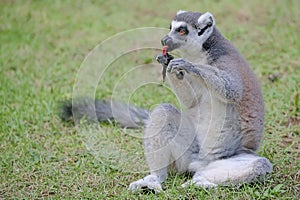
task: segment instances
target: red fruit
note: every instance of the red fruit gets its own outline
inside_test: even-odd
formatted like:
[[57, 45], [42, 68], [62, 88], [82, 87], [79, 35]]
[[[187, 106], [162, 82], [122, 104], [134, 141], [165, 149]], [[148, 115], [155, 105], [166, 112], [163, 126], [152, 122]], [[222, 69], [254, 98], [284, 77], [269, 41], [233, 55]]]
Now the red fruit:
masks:
[[164, 55], [168, 54], [167, 53], [168, 46], [163, 46], [162, 50], [162, 54]]

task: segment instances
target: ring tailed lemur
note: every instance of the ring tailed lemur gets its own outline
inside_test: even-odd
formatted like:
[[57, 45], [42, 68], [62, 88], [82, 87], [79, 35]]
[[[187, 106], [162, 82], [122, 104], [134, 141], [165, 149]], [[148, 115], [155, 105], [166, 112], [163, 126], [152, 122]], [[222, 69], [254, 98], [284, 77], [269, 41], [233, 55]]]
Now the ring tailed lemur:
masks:
[[[185, 112], [181, 112], [172, 105], [168, 104], [162, 104], [155, 108], [150, 115], [150, 121], [145, 130], [144, 148], [146, 158], [151, 174], [130, 184], [129, 189], [136, 190], [146, 187], [158, 191], [162, 190], [161, 184], [167, 176], [168, 167], [173, 162], [179, 172], [188, 171], [194, 173], [192, 180], [182, 185], [194, 184], [198, 186], [207, 188], [222, 184], [250, 182], [264, 176], [272, 171], [272, 166], [268, 159], [259, 156], [255, 153], [259, 147], [262, 138], [264, 122], [264, 109], [263, 100], [259, 83], [254, 74], [242, 56], [230, 42], [224, 38], [215, 26], [215, 19], [211, 13], [204, 13], [179, 11], [171, 23], [170, 32], [162, 40], [162, 44], [168, 46], [168, 51], [178, 49], [184, 58], [174, 59], [168, 63], [161, 63], [167, 66], [167, 78], [173, 90], [186, 108]], [[159, 55], [157, 61], [164, 62], [164, 55]]]
[[[168, 47], [168, 51], [178, 49], [184, 58], [170, 60], [166, 55], [157, 56], [157, 60], [167, 67], [167, 78], [173, 90], [186, 109], [182, 112], [170, 104], [162, 104], [155, 108], [151, 113], [146, 110], [116, 102], [104, 101], [79, 100], [72, 104], [70, 102], [63, 105], [61, 116], [64, 121], [73, 115], [76, 121], [85, 115], [89, 119], [95, 108], [98, 121], [114, 120], [124, 127], [136, 128], [141, 124], [145, 125], [145, 134], [144, 145], [146, 160], [150, 169], [150, 174], [144, 178], [130, 184], [129, 189], [136, 190], [146, 187], [158, 191], [162, 190], [161, 184], [167, 176], [168, 168], [172, 162], [179, 172], [189, 172], [194, 173], [192, 180], [182, 185], [194, 184], [198, 186], [207, 188], [222, 184], [250, 182], [264, 176], [272, 171], [272, 166], [268, 159], [255, 155], [262, 138], [264, 122], [264, 109], [263, 100], [259, 83], [255, 76], [244, 59], [230, 42], [223, 37], [215, 26], [215, 20], [212, 14], [206, 13], [179, 11], [171, 23], [169, 34], [162, 39], [162, 44]], [[112, 114], [112, 105], [118, 113]]]

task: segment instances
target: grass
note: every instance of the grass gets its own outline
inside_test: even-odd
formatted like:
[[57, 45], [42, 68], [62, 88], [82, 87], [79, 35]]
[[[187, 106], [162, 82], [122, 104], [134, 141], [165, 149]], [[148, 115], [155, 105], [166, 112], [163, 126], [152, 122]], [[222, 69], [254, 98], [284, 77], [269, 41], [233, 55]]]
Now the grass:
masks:
[[[170, 2], [162, 1], [83, 1], [16, 1], [0, 0], [0, 96], [0, 176], [0, 199], [39, 199], [43, 198], [68, 199], [82, 198], [87, 199], [152, 199], [156, 198], [169, 199], [300, 199], [300, 166], [299, 161], [300, 143], [299, 139], [300, 113], [299, 103], [300, 79], [300, 53], [299, 26], [300, 22], [299, 1], [269, 0], [261, 1], [257, 0], [245, 1], [232, 0], [228, 1], [174, 1]], [[71, 96], [76, 79], [77, 72], [84, 58], [94, 46], [112, 35], [129, 29], [143, 27], [168, 27], [172, 17], [178, 9], [189, 10], [209, 11], [214, 14], [219, 28], [224, 35], [233, 42], [248, 61], [261, 82], [265, 101], [266, 113], [265, 135], [259, 154], [269, 158], [274, 165], [274, 171], [263, 183], [245, 184], [238, 187], [221, 187], [208, 191], [197, 188], [182, 189], [178, 187], [186, 180], [185, 176], [172, 173], [163, 186], [166, 190], [161, 194], [132, 194], [127, 189], [129, 183], [142, 177], [144, 173], [131, 173], [120, 170], [119, 166], [134, 170], [140, 166], [130, 160], [118, 163], [114, 158], [123, 156], [111, 154], [111, 161], [106, 163], [86, 146], [88, 139], [82, 133], [96, 133], [97, 127], [90, 127], [86, 130], [61, 122], [57, 114], [58, 102]], [[105, 124], [100, 130], [111, 135], [102, 135], [119, 145], [114, 148], [125, 147], [139, 158], [136, 163], [143, 162], [140, 139], [130, 140], [131, 134], [140, 135], [139, 131], [121, 129], [111, 124]], [[132, 96], [133, 103], [150, 108], [159, 102], [174, 101], [172, 94], [164, 89], [153, 86], [146, 86]], [[143, 54], [133, 53], [112, 65], [132, 66], [131, 62], [148, 63], [155, 53], [144, 50]], [[110, 74], [97, 89], [97, 97], [110, 97], [116, 77]], [[158, 79], [162, 78], [157, 74]]]

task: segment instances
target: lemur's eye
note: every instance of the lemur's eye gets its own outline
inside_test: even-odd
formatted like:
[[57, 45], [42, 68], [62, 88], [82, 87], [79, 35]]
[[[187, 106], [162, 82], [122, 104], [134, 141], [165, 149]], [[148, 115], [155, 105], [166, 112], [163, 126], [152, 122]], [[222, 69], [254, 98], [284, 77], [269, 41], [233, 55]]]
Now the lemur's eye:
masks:
[[186, 26], [183, 26], [176, 28], [176, 32], [180, 34], [178, 35], [185, 36], [183, 35], [188, 35], [189, 32]]
[[186, 33], [187, 32], [183, 29], [180, 29], [179, 34], [181, 35], [185, 35]]

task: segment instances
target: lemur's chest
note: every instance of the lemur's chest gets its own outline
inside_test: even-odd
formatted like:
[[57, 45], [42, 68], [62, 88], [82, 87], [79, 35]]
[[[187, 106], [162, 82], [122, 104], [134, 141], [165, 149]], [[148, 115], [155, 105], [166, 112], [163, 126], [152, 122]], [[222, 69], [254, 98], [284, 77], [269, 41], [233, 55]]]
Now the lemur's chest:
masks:
[[197, 48], [192, 48], [187, 51], [182, 51], [181, 53], [183, 58], [190, 62], [194, 64], [202, 64], [204, 65], [208, 63], [208, 59], [209, 55], [205, 52], [201, 50], [200, 50]]

